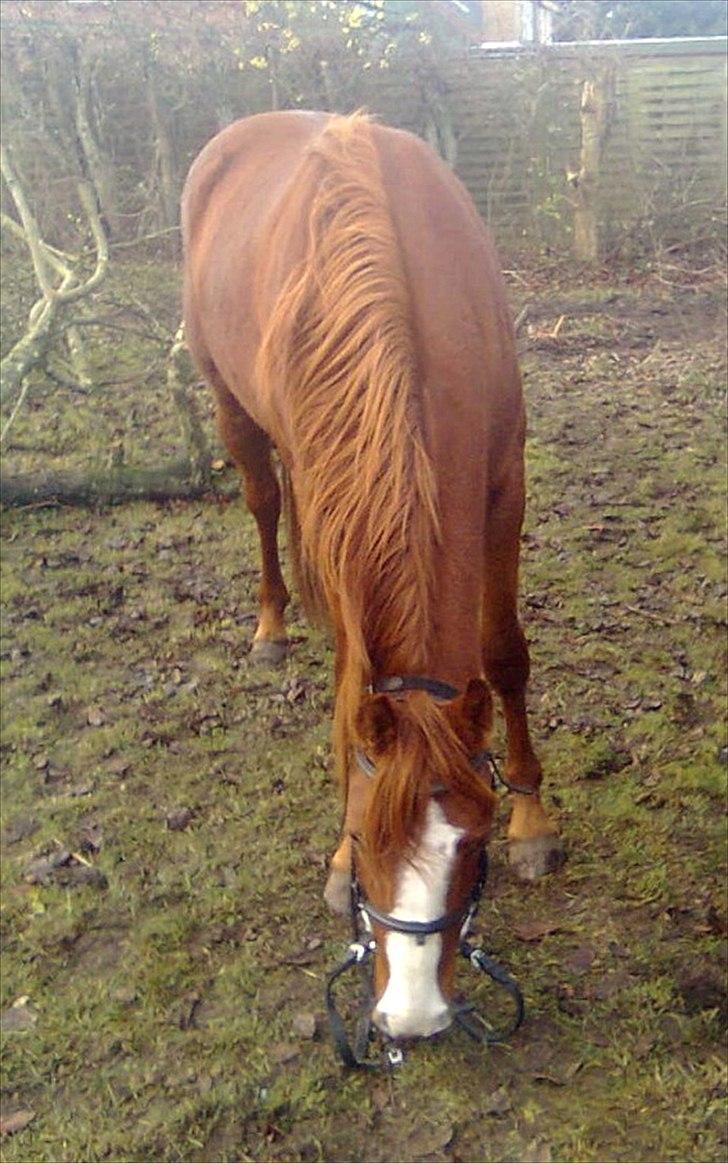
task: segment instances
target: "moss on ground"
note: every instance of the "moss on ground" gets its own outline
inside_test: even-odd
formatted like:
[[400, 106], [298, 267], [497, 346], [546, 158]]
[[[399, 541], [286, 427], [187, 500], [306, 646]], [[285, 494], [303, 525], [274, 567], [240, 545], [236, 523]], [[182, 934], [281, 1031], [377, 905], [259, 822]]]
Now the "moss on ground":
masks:
[[[294, 653], [278, 672], [252, 668], [246, 655], [255, 620], [258, 548], [242, 503], [136, 504], [102, 513], [35, 509], [5, 514], [3, 549], [4, 815], [3, 910], [3, 1112], [34, 1110], [31, 1125], [4, 1143], [5, 1160], [483, 1160], [717, 1160], [725, 1158], [722, 970], [726, 939], [721, 874], [724, 767], [725, 575], [721, 555], [723, 482], [719, 391], [723, 357], [713, 298], [683, 292], [675, 298], [653, 288], [537, 297], [523, 343], [530, 421], [530, 498], [523, 558], [523, 612], [533, 654], [532, 723], [571, 856], [563, 873], [533, 887], [516, 885], [506, 867], [502, 825], [493, 843], [492, 878], [479, 923], [487, 945], [518, 977], [527, 996], [528, 1020], [510, 1045], [485, 1052], [457, 1034], [415, 1048], [394, 1080], [342, 1075], [324, 1033], [309, 1041], [296, 1032], [296, 1017], [312, 1011], [321, 1022], [323, 976], [340, 954], [346, 934], [321, 903], [325, 861], [336, 840], [338, 810], [328, 759], [332, 655], [293, 609]], [[29, 865], [63, 846], [103, 873], [107, 885], [28, 884]], [[168, 418], [157, 398], [144, 402], [160, 432]], [[540, 940], [523, 940], [527, 921], [551, 930]], [[463, 977], [463, 988], [484, 999], [487, 988]]]

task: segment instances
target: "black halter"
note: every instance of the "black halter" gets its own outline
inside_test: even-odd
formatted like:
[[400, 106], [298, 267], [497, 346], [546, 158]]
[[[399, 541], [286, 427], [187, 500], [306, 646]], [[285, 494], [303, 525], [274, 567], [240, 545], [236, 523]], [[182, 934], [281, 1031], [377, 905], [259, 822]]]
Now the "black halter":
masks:
[[[429, 935], [443, 932], [460, 923], [458, 946], [460, 954], [476, 969], [484, 973], [509, 993], [515, 1005], [514, 1019], [506, 1029], [494, 1031], [472, 1012], [472, 1006], [462, 1005], [454, 1010], [455, 1019], [475, 1039], [485, 1044], [503, 1041], [520, 1026], [524, 1013], [523, 997], [516, 982], [481, 949], [471, 945], [467, 938], [485, 886], [488, 868], [485, 841], [480, 852], [478, 876], [470, 896], [462, 906], [431, 921], [422, 922], [397, 918], [376, 908], [363, 896], [356, 872], [352, 844], [351, 883], [351, 912], [354, 940], [349, 949], [349, 955], [328, 977], [326, 992], [326, 1003], [332, 1036], [338, 1053], [344, 1065], [351, 1068], [378, 1069], [378, 1064], [365, 1061], [366, 1046], [371, 1034], [370, 1024], [366, 1019], [353, 1049], [349, 1043], [343, 1023], [335, 1005], [333, 988], [339, 976], [353, 967], [366, 965], [376, 947], [372, 922], [390, 931], [412, 936], [422, 945]], [[447, 683], [421, 676], [386, 676], [375, 681], [369, 688], [371, 693], [397, 693], [413, 690], [424, 691], [443, 701], [450, 701], [458, 696], [458, 690]], [[491, 789], [499, 782], [509, 791], [521, 794], [534, 794], [536, 789], [517, 786], [504, 779], [491, 752], [484, 749], [471, 757], [470, 763], [477, 772], [489, 768]], [[357, 748], [354, 757], [365, 776], [374, 777], [376, 770], [375, 764]], [[384, 1060], [390, 1068], [402, 1062], [402, 1050], [391, 1045]]]
[[[479, 875], [468, 901], [461, 907], [428, 922], [413, 921], [396, 918], [377, 909], [363, 897], [356, 875], [352, 857], [352, 906], [364, 916], [391, 931], [414, 936], [422, 943], [426, 936], [444, 931], [462, 921], [460, 939], [464, 941], [478, 906], [487, 875], [487, 858], [484, 842], [481, 851]], [[460, 692], [450, 684], [423, 676], [385, 676], [374, 681], [369, 687], [370, 693], [397, 694], [408, 691], [423, 691], [442, 701], [453, 701]], [[512, 784], [502, 776], [494, 757], [489, 750], [481, 750], [470, 757], [471, 766], [479, 772], [489, 768], [491, 788], [495, 790], [497, 783], [501, 783], [508, 791], [523, 794], [534, 794], [535, 789]], [[360, 749], [356, 749], [355, 756], [358, 766], [369, 778], [375, 774], [376, 766]]]

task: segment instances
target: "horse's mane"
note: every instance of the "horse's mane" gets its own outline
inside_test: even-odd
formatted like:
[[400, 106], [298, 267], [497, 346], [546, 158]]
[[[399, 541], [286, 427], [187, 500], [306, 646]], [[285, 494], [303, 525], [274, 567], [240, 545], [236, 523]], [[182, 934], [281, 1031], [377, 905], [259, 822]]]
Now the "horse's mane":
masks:
[[[257, 368], [262, 384], [279, 384], [285, 396], [292, 449], [293, 550], [305, 605], [332, 623], [337, 639], [337, 705], [334, 736], [339, 770], [343, 773], [364, 691], [382, 661], [399, 660], [412, 674], [424, 671], [433, 601], [434, 557], [439, 535], [436, 479], [425, 443], [407, 282], [369, 119], [357, 114], [332, 118], [308, 148], [291, 182], [289, 212], [303, 213], [301, 228], [306, 236], [305, 258], [293, 271], [280, 294], [262, 339]], [[387, 799], [386, 817], [393, 817], [415, 793], [400, 780]]]

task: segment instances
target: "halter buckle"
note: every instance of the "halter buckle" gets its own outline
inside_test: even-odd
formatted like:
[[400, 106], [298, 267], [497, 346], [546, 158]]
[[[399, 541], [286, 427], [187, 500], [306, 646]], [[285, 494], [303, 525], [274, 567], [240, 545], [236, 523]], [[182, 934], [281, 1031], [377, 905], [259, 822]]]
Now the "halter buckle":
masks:
[[375, 940], [370, 940], [366, 942], [361, 941], [353, 942], [349, 945], [349, 951], [356, 959], [355, 964], [361, 964], [366, 961], [373, 952], [375, 948]]

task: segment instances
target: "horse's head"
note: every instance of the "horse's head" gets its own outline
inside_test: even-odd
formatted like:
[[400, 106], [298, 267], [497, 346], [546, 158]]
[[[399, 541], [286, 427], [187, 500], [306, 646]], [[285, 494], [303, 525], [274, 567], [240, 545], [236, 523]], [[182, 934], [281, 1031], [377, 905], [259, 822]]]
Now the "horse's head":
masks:
[[429, 1036], [450, 1025], [454, 966], [461, 926], [481, 876], [484, 844], [490, 830], [495, 797], [486, 778], [471, 759], [482, 748], [493, 719], [490, 694], [484, 682], [472, 679], [463, 695], [443, 705], [427, 694], [413, 691], [400, 699], [378, 694], [367, 698], [358, 717], [359, 744], [373, 766], [361, 828], [354, 840], [354, 859], [357, 877], [376, 939], [375, 970], [376, 1004], [372, 1017], [377, 1026], [392, 1037]]

